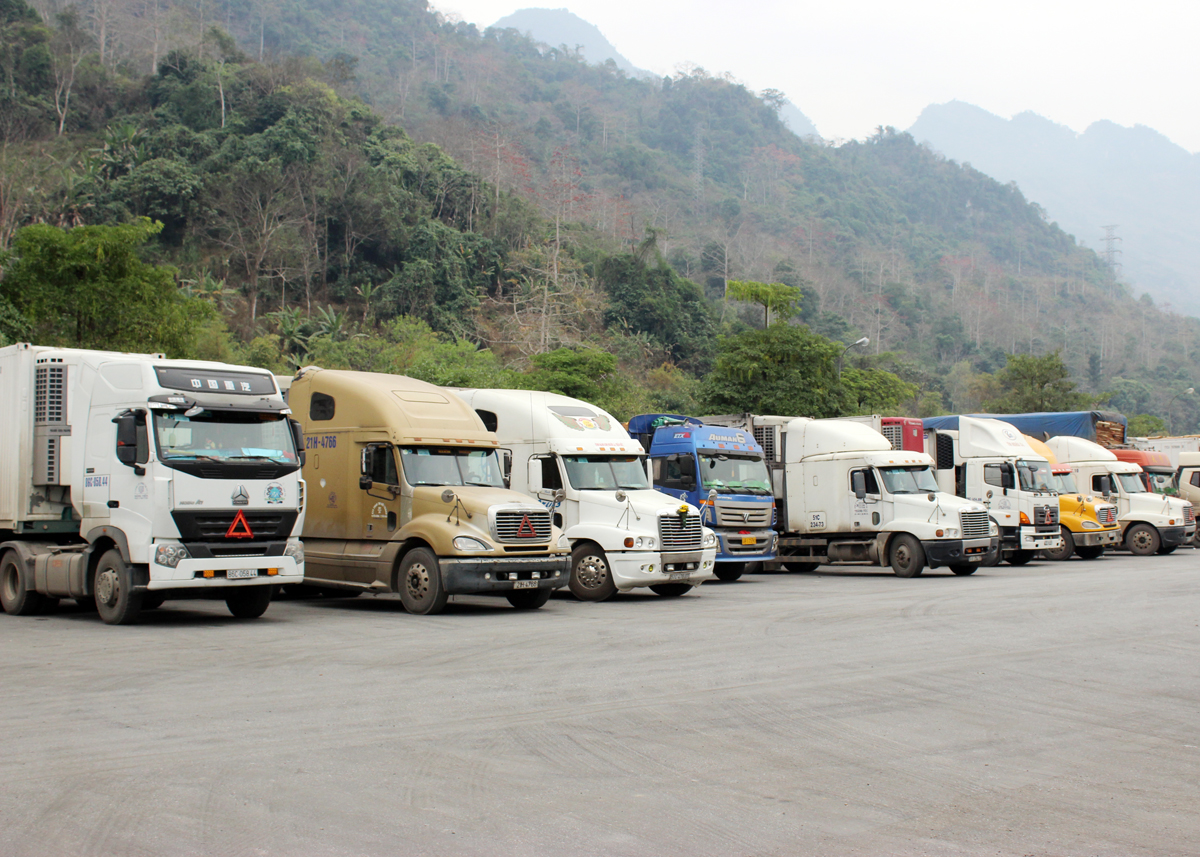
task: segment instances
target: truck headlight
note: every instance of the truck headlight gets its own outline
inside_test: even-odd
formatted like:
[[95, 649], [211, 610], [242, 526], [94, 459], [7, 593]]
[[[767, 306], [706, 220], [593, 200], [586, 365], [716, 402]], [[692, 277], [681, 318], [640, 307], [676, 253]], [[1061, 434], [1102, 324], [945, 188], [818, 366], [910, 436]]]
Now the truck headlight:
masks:
[[989, 537], [997, 537], [1000, 535], [1000, 531], [998, 525], [994, 520], [990, 520], [989, 527]]
[[157, 546], [155, 554], [155, 560], [156, 564], [172, 568], [176, 568], [181, 560], [190, 559], [190, 554], [184, 545], [180, 544], [162, 544]]
[[287, 544], [284, 550], [284, 556], [291, 557], [299, 565], [303, 564], [305, 560], [305, 553], [303, 543], [297, 540], [296, 542]]
[[702, 542], [702, 547], [714, 547], [717, 543], [716, 535], [711, 531], [705, 531]]
[[455, 549], [462, 551], [486, 551], [490, 549], [488, 545], [478, 539], [467, 536], [458, 536], [453, 539], [453, 545]]
[[1088, 520], [1084, 520], [1081, 524], [1082, 528], [1085, 529], [1092, 530], [1101, 529], [1100, 524], [1094, 521]]

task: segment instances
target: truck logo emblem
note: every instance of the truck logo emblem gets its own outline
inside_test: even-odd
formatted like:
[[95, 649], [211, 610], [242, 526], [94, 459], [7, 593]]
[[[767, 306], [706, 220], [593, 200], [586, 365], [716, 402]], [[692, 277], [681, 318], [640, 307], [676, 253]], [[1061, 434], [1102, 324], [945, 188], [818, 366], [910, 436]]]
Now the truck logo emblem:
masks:
[[249, 497], [247, 490], [244, 485], [239, 485], [238, 489], [233, 493], [231, 499], [234, 506], [243, 506], [248, 505]]
[[524, 515], [517, 532], [516, 536], [520, 538], [537, 538], [537, 534], [528, 515]]
[[225, 535], [226, 538], [253, 538], [254, 535], [242, 510], [238, 510], [230, 526]]
[[265, 496], [267, 504], [282, 504], [284, 500], [284, 490], [281, 484], [272, 481], [266, 488]]

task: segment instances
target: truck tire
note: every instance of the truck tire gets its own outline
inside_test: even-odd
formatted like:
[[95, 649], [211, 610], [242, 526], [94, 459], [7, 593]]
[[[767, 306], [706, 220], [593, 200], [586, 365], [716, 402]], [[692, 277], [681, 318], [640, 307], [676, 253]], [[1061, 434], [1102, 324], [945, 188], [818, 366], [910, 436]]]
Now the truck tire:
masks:
[[1132, 526], [1126, 531], [1125, 540], [1125, 547], [1137, 556], [1148, 556], [1156, 554], [1161, 546], [1161, 540], [1155, 528], [1145, 523], [1139, 523]]
[[1076, 552], [1082, 559], [1089, 560], [1098, 558], [1104, 555], [1105, 551], [1105, 547], [1101, 545], [1097, 546], [1080, 546], [1076, 548]]
[[42, 612], [47, 605], [45, 597], [35, 591], [26, 589], [25, 570], [17, 552], [9, 550], [0, 559], [0, 604], [5, 612], [11, 615], [32, 615]]
[[923, 572], [926, 562], [925, 554], [918, 540], [913, 536], [906, 534], [901, 534], [892, 541], [889, 550], [889, 564], [896, 575], [905, 578], [910, 578], [918, 576]]
[[418, 615], [432, 615], [443, 611], [448, 599], [440, 575], [440, 570], [436, 556], [428, 548], [415, 548], [407, 553], [401, 561], [398, 572], [398, 588], [403, 606], [410, 613]]
[[729, 582], [737, 581], [745, 573], [746, 563], [731, 562], [729, 563], [717, 563], [715, 567], [714, 573], [718, 580]]
[[506, 594], [506, 598], [513, 607], [520, 610], [533, 610], [538, 609], [545, 605], [550, 598], [552, 590], [547, 588], [543, 589], [516, 591]]
[[617, 593], [605, 552], [596, 545], [591, 543], [584, 543], [573, 549], [569, 585], [570, 591], [580, 601], [603, 601], [612, 597]]
[[273, 594], [274, 587], [267, 585], [256, 585], [241, 588], [228, 592], [225, 601], [228, 609], [233, 616], [240, 619], [251, 619], [258, 618], [264, 614], [271, 602]]
[[789, 561], [781, 563], [789, 572], [796, 573], [810, 573], [815, 571], [820, 568], [820, 563], [812, 562]]
[[97, 565], [93, 589], [95, 602], [99, 615], [106, 624], [115, 625], [131, 624], [135, 620], [141, 608], [143, 593], [134, 590], [131, 570], [117, 549], [110, 549], [101, 556]]
[[1065, 526], [1061, 526], [1061, 535], [1064, 543], [1060, 548], [1043, 550], [1042, 553], [1048, 559], [1054, 561], [1063, 561], [1069, 559], [1076, 551], [1072, 534]]
[[981, 566], [978, 564], [954, 564], [949, 566], [955, 575], [966, 576], [973, 574]]
[[1010, 565], [1017, 566], [1022, 566], [1028, 564], [1033, 558], [1036, 552], [1028, 550], [1015, 550], [1009, 554], [1006, 560]]
[[678, 597], [683, 595], [695, 588], [691, 584], [679, 583], [663, 583], [651, 585], [649, 588], [658, 595], [666, 597]]

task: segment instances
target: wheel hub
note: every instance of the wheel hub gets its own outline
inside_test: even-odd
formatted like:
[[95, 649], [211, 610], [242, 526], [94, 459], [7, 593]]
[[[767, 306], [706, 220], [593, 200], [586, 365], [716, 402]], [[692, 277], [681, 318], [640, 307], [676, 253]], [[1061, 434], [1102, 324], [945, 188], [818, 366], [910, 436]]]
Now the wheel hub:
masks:
[[119, 597], [119, 582], [115, 571], [106, 568], [97, 575], [95, 586], [97, 600], [106, 605], [113, 605]]
[[589, 556], [582, 559], [577, 570], [577, 578], [581, 585], [589, 589], [594, 589], [603, 585], [607, 578], [608, 574], [606, 565], [598, 557]]
[[406, 578], [406, 584], [409, 594], [415, 599], [421, 599], [428, 593], [429, 581], [429, 577], [428, 570], [422, 565], [418, 564], [414, 564], [408, 571]]

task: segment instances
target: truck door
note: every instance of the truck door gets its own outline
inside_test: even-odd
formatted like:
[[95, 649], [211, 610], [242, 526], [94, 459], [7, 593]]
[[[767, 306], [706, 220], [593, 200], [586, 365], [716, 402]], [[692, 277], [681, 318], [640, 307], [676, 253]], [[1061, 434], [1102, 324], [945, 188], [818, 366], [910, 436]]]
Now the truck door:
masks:
[[[850, 516], [853, 532], [872, 530], [879, 522], [879, 516], [881, 494], [873, 468], [862, 468], [851, 471], [850, 476], [851, 483], [848, 498], [850, 505]], [[863, 497], [859, 498], [856, 492], [857, 487], [862, 487]]]
[[552, 513], [554, 525], [560, 528], [564, 528], [563, 505], [558, 498], [558, 492], [564, 488], [557, 457], [552, 454], [531, 455], [528, 461], [528, 478], [529, 492]]
[[347, 581], [374, 583], [380, 572], [379, 564], [385, 547], [399, 526], [402, 500], [395, 448], [389, 443], [367, 443], [361, 449], [359, 488], [361, 492], [358, 518], [352, 531], [355, 535], [346, 544], [344, 554]]
[[[150, 441], [147, 424], [149, 415], [143, 409], [131, 409], [109, 418], [116, 426], [111, 473], [107, 480], [108, 501], [104, 501], [110, 512], [110, 523], [125, 534], [130, 545], [140, 544], [149, 545], [151, 541], [154, 506], [152, 500], [153, 479], [148, 478], [147, 465], [149, 461]], [[100, 501], [104, 488], [98, 474], [85, 474], [84, 491], [86, 501], [93, 505]]]

